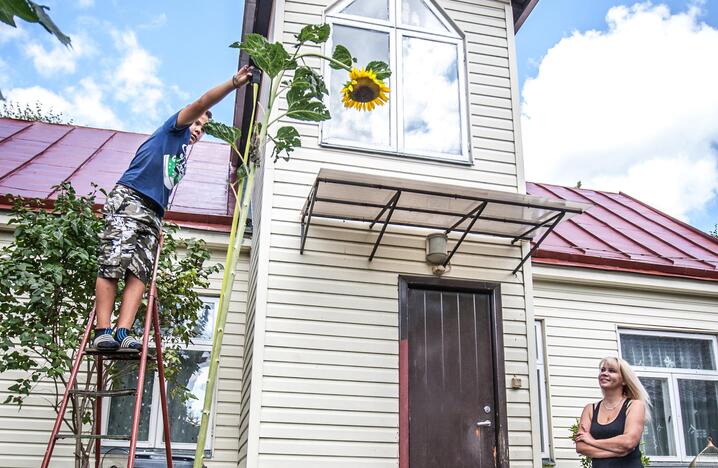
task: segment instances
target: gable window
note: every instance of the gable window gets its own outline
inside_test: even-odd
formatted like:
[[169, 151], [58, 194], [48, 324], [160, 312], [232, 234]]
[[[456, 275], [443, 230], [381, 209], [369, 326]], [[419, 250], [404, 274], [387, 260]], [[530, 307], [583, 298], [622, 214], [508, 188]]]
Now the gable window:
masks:
[[469, 143], [466, 109], [464, 50], [461, 35], [430, 0], [344, 0], [329, 9], [325, 20], [332, 25], [332, 36], [328, 44], [330, 51], [335, 43], [345, 45], [357, 58], [358, 65], [362, 66], [373, 60], [380, 60], [389, 64], [393, 72], [388, 84], [391, 89], [390, 101], [369, 113], [343, 108], [340, 91], [347, 79], [347, 71], [325, 68], [325, 76], [329, 77], [330, 94], [327, 100], [332, 119], [322, 124], [322, 144], [462, 162], [469, 162]]
[[[203, 298], [203, 310], [198, 323], [197, 337], [180, 354], [180, 359], [177, 383], [187, 388], [194, 397], [185, 401], [173, 396], [172, 385], [167, 386], [167, 399], [172, 447], [176, 449], [195, 450], [208, 375], [214, 325], [218, 303], [217, 298]], [[137, 448], [164, 450], [164, 439], [157, 372], [153, 374], [146, 374], [143, 395]], [[134, 397], [117, 397], [106, 400], [106, 408], [103, 412], [106, 433], [110, 435], [129, 435], [131, 430], [132, 413], [134, 409]], [[119, 388], [135, 388], [137, 384], [137, 363], [118, 361], [117, 365], [121, 366]], [[126, 446], [128, 442], [120, 442], [109, 440], [102, 443], [108, 446]], [[206, 448], [210, 448], [211, 437], [208, 437]], [[150, 336], [150, 347], [154, 346], [154, 339]]]
[[634, 331], [620, 331], [620, 347], [622, 356], [633, 368], [649, 394], [652, 404], [652, 421], [646, 425], [643, 436], [644, 450], [653, 461], [674, 460], [689, 461], [705, 448], [708, 436], [714, 435], [718, 424], [718, 388], [717, 347], [716, 338], [712, 336], [662, 332]]

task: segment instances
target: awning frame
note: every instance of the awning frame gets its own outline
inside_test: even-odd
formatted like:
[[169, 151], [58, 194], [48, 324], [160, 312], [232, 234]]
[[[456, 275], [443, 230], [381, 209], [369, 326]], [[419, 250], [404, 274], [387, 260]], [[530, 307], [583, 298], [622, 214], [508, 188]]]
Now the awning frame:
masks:
[[[550, 206], [535, 203], [505, 200], [483, 196], [477, 197], [453, 193], [445, 193], [429, 190], [406, 187], [395, 187], [378, 183], [370, 183], [353, 180], [346, 180], [324, 177], [320, 174], [315, 181], [302, 210], [301, 221], [301, 231], [300, 254], [304, 253], [309, 228], [313, 217], [350, 221], [369, 222], [368, 220], [347, 215], [315, 215], [314, 208], [316, 201], [328, 203], [375, 208], [380, 210], [377, 216], [370, 222], [369, 229], [380, 222], [382, 226], [368, 259], [372, 261], [389, 224], [428, 229], [436, 229], [436, 227], [402, 222], [391, 222], [392, 216], [396, 210], [420, 213], [461, 217], [454, 224], [443, 231], [447, 235], [471, 218], [470, 222], [463, 232], [442, 266], [447, 265], [469, 233], [496, 237], [511, 238], [511, 245], [520, 240], [533, 240], [529, 235], [538, 229], [547, 228], [511, 274], [516, 274], [549, 234], [568, 213], [579, 214], [584, 210], [579, 208]], [[319, 183], [336, 184], [391, 191], [395, 192], [386, 204], [317, 197]], [[477, 201], [477, 205], [465, 213], [446, 210], [434, 210], [412, 207], [401, 207], [397, 206], [402, 193], [411, 193], [421, 195]], [[482, 217], [482, 213], [489, 203], [508, 205], [554, 211], [554, 215], [541, 222], [525, 220], [490, 217]], [[517, 236], [490, 232], [471, 231], [478, 219], [528, 226], [528, 229]]]

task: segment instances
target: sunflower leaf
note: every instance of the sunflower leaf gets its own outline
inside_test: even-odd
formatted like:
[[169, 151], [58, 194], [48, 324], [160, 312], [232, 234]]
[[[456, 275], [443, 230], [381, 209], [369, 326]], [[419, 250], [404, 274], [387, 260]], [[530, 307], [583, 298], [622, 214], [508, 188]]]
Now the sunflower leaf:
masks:
[[26, 0], [0, 0], [0, 20], [11, 26], [16, 27], [13, 16], [16, 16], [28, 22], [38, 22], [39, 18], [30, 5]]
[[294, 102], [288, 106], [287, 117], [303, 121], [314, 121], [316, 122], [330, 119], [330, 114], [323, 102], [316, 100], [302, 100]]
[[239, 182], [245, 178], [246, 178], [248, 174], [246, 168], [244, 164], [242, 164], [237, 167], [236, 173], [237, 181]]
[[301, 66], [296, 69], [293, 81], [301, 82], [305, 82], [308, 84], [314, 98], [322, 99], [323, 95], [327, 95], [328, 93], [324, 80], [319, 74], [309, 67], [305, 66]]
[[71, 39], [61, 31], [46, 12], [50, 8], [43, 5], [39, 5], [32, 1], [28, 0], [28, 2], [33, 9], [39, 23], [45, 30], [56, 37], [60, 43], [66, 46], [71, 46]]
[[318, 44], [326, 42], [329, 38], [331, 29], [329, 24], [323, 24], [319, 25], [308, 25], [302, 28], [300, 32], [297, 36], [297, 40], [301, 43], [308, 42], [312, 42]]
[[229, 47], [238, 48], [248, 53], [256, 65], [272, 78], [276, 76], [282, 71], [296, 68], [296, 61], [292, 59], [281, 43], [270, 43], [262, 36], [258, 34], [252, 33], [247, 35], [245, 41], [239, 44], [233, 43]]
[[[343, 64], [347, 67], [351, 67], [355, 60], [347, 48], [341, 45], [337, 45], [334, 50], [332, 57], [335, 60]], [[338, 70], [343, 68], [334, 63], [330, 62], [331, 68]]]
[[203, 129], [206, 134], [213, 136], [225, 142], [234, 148], [241, 136], [241, 130], [235, 127], [229, 126], [217, 121], [211, 120], [204, 124]]
[[288, 161], [291, 152], [296, 148], [301, 146], [301, 142], [299, 133], [294, 126], [285, 126], [280, 128], [272, 139], [274, 143], [273, 155], [275, 163], [283, 151], [286, 154], [282, 157]]
[[374, 72], [378, 80], [384, 80], [390, 77], [392, 73], [389, 67], [389, 65], [381, 61], [373, 61], [366, 65], [366, 70], [370, 70]]
[[312, 88], [311, 84], [305, 81], [297, 80], [293, 81], [292, 86], [288, 92], [286, 97], [288, 105], [287, 116], [298, 120], [309, 121], [321, 121], [330, 119], [330, 114], [322, 101], [317, 98]]

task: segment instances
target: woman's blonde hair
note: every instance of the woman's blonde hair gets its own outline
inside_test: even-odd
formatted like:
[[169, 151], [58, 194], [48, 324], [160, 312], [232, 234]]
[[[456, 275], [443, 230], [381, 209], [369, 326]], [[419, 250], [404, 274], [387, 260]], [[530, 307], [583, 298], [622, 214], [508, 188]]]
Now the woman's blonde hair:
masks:
[[616, 366], [620, 371], [624, 385], [623, 391], [623, 395], [630, 400], [639, 400], [645, 403], [646, 411], [646, 419], [650, 421], [650, 409], [651, 405], [650, 398], [646, 390], [628, 363], [623, 359], [615, 357], [606, 357], [601, 360], [599, 364], [599, 369], [608, 363]]

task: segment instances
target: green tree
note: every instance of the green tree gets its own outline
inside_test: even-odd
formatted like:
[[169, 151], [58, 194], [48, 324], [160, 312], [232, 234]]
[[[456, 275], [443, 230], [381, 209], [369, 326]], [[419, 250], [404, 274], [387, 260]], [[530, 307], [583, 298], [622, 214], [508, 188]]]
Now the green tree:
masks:
[[[0, 372], [14, 371], [17, 377], [4, 403], [22, 405], [28, 396], [35, 394], [47, 398], [56, 412], [67, 383], [67, 373], [73, 361], [90, 312], [94, 303], [94, 288], [97, 269], [96, 254], [104, 222], [94, 213], [95, 193], [79, 197], [69, 184], [63, 184], [51, 208], [45, 208], [41, 202], [15, 198], [10, 222], [15, 228], [15, 240], [0, 250]], [[165, 342], [165, 365], [168, 380], [173, 381], [181, 367], [175, 364], [181, 361], [179, 351], [200, 331], [202, 303], [196, 288], [207, 288], [209, 275], [220, 270], [220, 265], [206, 266], [209, 254], [203, 240], [179, 240], [176, 226], [164, 225], [165, 241], [159, 262], [157, 282], [159, 302], [163, 306], [160, 320]], [[93, 419], [93, 402], [85, 396], [73, 395], [69, 406], [71, 415], [63, 422], [76, 435]], [[76, 389], [93, 387], [94, 360], [88, 359], [84, 368], [86, 377], [76, 384]], [[79, 441], [76, 445], [76, 459], [80, 464], [89, 459], [92, 441], [84, 445]], [[106, 384], [120, 377], [121, 368], [110, 365], [106, 375]], [[136, 333], [141, 333], [147, 306], [143, 301], [136, 322]], [[175, 394], [183, 398], [191, 397], [184, 386], [174, 384]], [[49, 383], [55, 391], [41, 392], [37, 386]]]
[[73, 124], [73, 119], [67, 119], [62, 113], [56, 113], [51, 109], [47, 109], [37, 100], [34, 105], [27, 103], [23, 105], [12, 101], [5, 101], [0, 107], [0, 117], [31, 121], [36, 121], [53, 124]]

